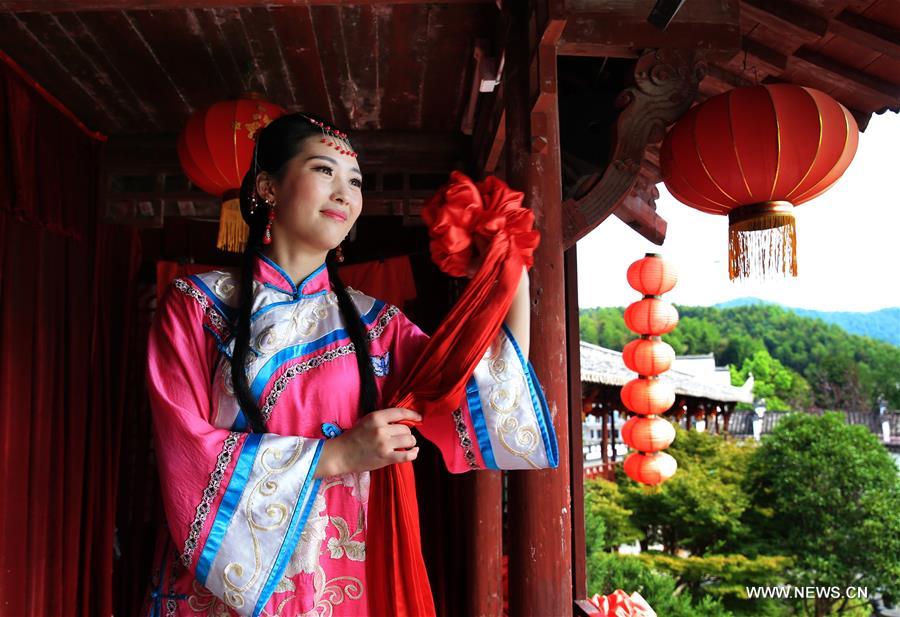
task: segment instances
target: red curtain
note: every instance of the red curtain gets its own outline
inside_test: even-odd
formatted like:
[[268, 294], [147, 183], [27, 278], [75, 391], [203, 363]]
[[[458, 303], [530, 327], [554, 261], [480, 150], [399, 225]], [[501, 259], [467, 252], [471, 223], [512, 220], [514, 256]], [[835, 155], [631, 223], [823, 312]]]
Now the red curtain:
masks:
[[129, 355], [134, 310], [134, 282], [140, 255], [136, 231], [99, 224], [99, 146], [9, 69], [0, 64], [0, 357], [0, 613], [7, 615], [112, 615], [112, 584], [115, 506], [120, 436], [128, 412], [124, 409], [124, 386], [136, 367]]

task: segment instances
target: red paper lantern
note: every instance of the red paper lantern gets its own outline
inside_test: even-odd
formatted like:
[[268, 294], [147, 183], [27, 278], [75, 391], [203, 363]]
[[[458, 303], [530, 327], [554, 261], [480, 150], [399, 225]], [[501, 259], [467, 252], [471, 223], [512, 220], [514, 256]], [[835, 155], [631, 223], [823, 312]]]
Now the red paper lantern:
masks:
[[624, 463], [624, 471], [632, 480], [650, 485], [657, 485], [671, 478], [677, 470], [677, 463], [674, 458], [664, 452], [656, 452], [651, 454], [633, 453], [627, 457]]
[[636, 416], [630, 419], [626, 424], [632, 423], [626, 434], [624, 425], [621, 434], [623, 442], [631, 448], [645, 453], [654, 452], [667, 448], [674, 440], [676, 435], [675, 430], [671, 423], [657, 415], [642, 416]]
[[223, 199], [219, 236], [217, 243], [218, 248], [234, 252], [242, 252], [248, 230], [240, 214], [238, 194], [243, 178], [250, 167], [257, 133], [270, 122], [286, 112], [280, 107], [267, 102], [254, 95], [248, 95], [244, 98], [216, 103], [209, 107], [197, 111], [190, 117], [177, 142], [177, 149], [182, 168], [189, 179], [203, 190]]
[[664, 259], [658, 254], [648, 253], [645, 257], [636, 261], [630, 265], [627, 271], [627, 279], [630, 286], [637, 291], [645, 295], [661, 295], [671, 290], [677, 282], [677, 273], [672, 263]]
[[630, 410], [640, 415], [660, 414], [669, 409], [675, 403], [675, 392], [671, 386], [654, 378], [638, 378], [628, 382], [621, 388], [620, 397], [624, 405]]
[[786, 84], [771, 84], [730, 90], [692, 108], [670, 130], [662, 145], [660, 159], [663, 178], [669, 191], [682, 202], [701, 211], [729, 216], [729, 276], [733, 278], [779, 271], [796, 275], [796, 238], [793, 208], [817, 196], [829, 188], [845, 171], [854, 157], [858, 143], [858, 128], [851, 113], [831, 97], [815, 89]]
[[674, 349], [668, 344], [658, 339], [642, 339], [632, 340], [623, 348], [622, 355], [625, 366], [641, 375], [648, 376], [655, 376], [669, 370], [675, 359]]
[[656, 298], [645, 298], [628, 306], [624, 313], [624, 320], [627, 327], [632, 331], [643, 335], [660, 336], [673, 330], [679, 321], [678, 312], [672, 304]]

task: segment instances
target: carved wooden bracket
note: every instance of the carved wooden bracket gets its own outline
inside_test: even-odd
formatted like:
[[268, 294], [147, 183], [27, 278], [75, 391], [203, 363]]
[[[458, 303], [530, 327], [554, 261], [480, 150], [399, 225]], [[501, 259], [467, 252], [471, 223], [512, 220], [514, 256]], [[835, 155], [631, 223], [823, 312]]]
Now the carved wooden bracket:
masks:
[[[634, 71], [634, 85], [620, 92], [615, 104], [621, 111], [616, 122], [615, 141], [610, 164], [593, 184], [580, 187], [581, 193], [563, 202], [563, 245], [568, 248], [598, 225], [617, 209], [629, 197], [639, 199], [644, 195], [654, 195], [646, 186], [635, 191], [644, 166], [648, 144], [661, 141], [665, 134], [665, 128], [687, 111], [694, 99], [699, 83], [705, 72], [705, 65], [694, 50], [661, 49], [648, 51], [637, 60]], [[655, 184], [644, 169], [644, 178]], [[655, 210], [655, 206], [648, 203], [648, 207]]]

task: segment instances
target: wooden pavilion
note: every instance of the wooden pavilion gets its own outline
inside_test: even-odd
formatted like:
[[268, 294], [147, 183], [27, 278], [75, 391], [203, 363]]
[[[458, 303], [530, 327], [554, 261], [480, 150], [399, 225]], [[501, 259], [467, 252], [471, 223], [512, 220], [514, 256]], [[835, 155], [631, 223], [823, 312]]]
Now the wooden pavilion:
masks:
[[[582, 341], [580, 345], [580, 356], [582, 399], [582, 421], [593, 420], [585, 428], [600, 435], [588, 438], [584, 445], [584, 477], [602, 476], [612, 480], [616, 458], [618, 434], [625, 419], [626, 410], [621, 401], [621, 387], [638, 375], [625, 366], [620, 352]], [[676, 402], [663, 416], [688, 430], [695, 428], [717, 434], [728, 434], [732, 415], [738, 403], [753, 403], [752, 387], [754, 382], [752, 376], [741, 386], [732, 386], [729, 367], [716, 367], [714, 355], [677, 356], [672, 368], [660, 376], [661, 380], [671, 385], [676, 395]], [[599, 460], [588, 462], [587, 453], [599, 448]]]
[[[92, 338], [79, 343], [93, 372], [80, 373], [94, 388], [70, 390], [59, 406], [24, 391], [3, 399], [3, 427], [16, 427], [18, 409], [39, 409], [29, 440], [56, 426], [64, 408], [66, 433], [54, 438], [52, 467], [19, 483], [18, 449], [4, 447], [0, 595], [14, 614], [130, 614], [147, 581], [147, 533], [154, 506], [149, 420], [137, 365], [154, 292], [156, 262], [162, 260], [229, 265], [235, 258], [214, 251], [218, 203], [187, 183], [176, 159], [175, 138], [193, 110], [252, 91], [281, 106], [317, 112], [353, 132], [365, 178], [366, 209], [348, 257], [351, 263], [409, 254], [419, 290], [412, 314], [427, 331], [448, 308], [457, 289], [431, 269], [418, 207], [454, 168], [476, 177], [494, 172], [525, 192], [543, 238], [532, 273], [533, 327], [531, 358], [545, 389], [559, 438], [560, 467], [551, 471], [447, 477], [435, 462], [418, 466], [428, 497], [422, 498], [423, 534], [439, 612], [444, 615], [501, 615], [506, 599], [510, 615], [590, 614], [585, 585], [576, 242], [613, 214], [656, 244], [665, 239], [666, 223], [655, 211], [659, 143], [667, 127], [692, 105], [736, 86], [783, 81], [819, 88], [849, 108], [863, 131], [871, 114], [900, 110], [900, 0], [446, 0], [442, 2], [359, 0], [172, 0], [0, 0], [0, 49], [6, 65], [5, 114], [23, 101], [13, 81], [73, 120], [94, 143], [96, 181], [82, 192], [83, 221], [61, 211], [26, 207], [20, 191], [0, 202], [0, 259], [4, 297], [17, 291], [30, 267], [41, 274], [47, 250], [70, 266], [61, 296], [36, 293], [28, 315], [4, 311], [4, 337], [55, 322], [49, 303], [85, 292], [82, 317]], [[70, 529], [93, 529], [76, 537], [57, 537], [51, 504], [82, 517]], [[29, 369], [12, 343], [3, 341], [4, 376]], [[3, 132], [5, 154], [21, 152], [20, 125], [6, 117]], [[51, 378], [83, 370], [75, 353], [60, 355]], [[43, 162], [85, 163], [70, 151], [38, 151]], [[42, 195], [58, 179], [45, 168], [30, 187]], [[2, 162], [4, 182], [35, 161]], [[79, 482], [34, 486], [78, 471]], [[59, 131], [44, 122], [27, 130], [54, 137]], [[32, 519], [16, 506], [26, 494], [27, 512], [50, 511]], [[501, 576], [504, 554], [508, 559], [508, 592]]]

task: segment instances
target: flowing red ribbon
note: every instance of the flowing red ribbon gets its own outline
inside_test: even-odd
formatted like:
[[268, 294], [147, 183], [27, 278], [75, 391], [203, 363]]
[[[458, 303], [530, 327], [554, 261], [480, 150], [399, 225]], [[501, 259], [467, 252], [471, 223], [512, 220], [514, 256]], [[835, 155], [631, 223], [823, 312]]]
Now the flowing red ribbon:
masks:
[[[443, 271], [452, 276], [467, 276], [476, 260], [481, 261], [474, 276], [448, 316], [433, 335], [390, 401], [389, 407], [411, 408], [423, 415], [449, 414], [460, 406], [468, 379], [499, 331], [517, 290], [523, 267], [530, 268], [540, 236], [533, 228], [534, 214], [522, 205], [523, 193], [511, 189], [502, 181], [492, 176], [477, 184], [460, 172], [452, 172], [450, 181], [429, 200], [423, 211], [423, 218], [429, 227], [432, 258]], [[414, 476], [411, 463], [401, 463], [373, 471], [371, 477], [367, 541], [367, 575], [370, 615], [401, 617], [424, 617], [436, 614], [422, 554]]]

